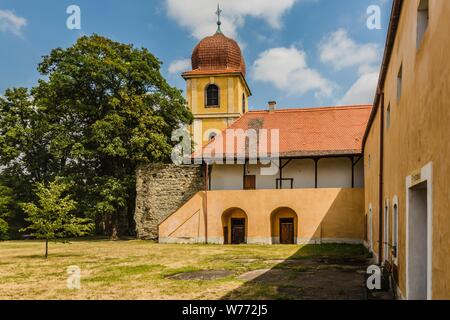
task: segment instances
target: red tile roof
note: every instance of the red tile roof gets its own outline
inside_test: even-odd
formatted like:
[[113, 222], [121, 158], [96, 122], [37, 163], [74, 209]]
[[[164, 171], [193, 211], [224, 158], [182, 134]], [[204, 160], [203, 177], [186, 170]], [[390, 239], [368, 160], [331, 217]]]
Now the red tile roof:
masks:
[[[280, 157], [299, 157], [341, 155], [354, 155], [362, 153], [362, 142], [372, 108], [372, 106], [357, 106], [328, 107], [301, 109], [295, 109], [277, 110], [273, 112], [263, 111], [248, 112], [228, 128], [245, 130], [252, 128], [256, 130], [263, 129], [279, 129], [280, 143]], [[225, 130], [221, 136], [216, 137], [214, 141], [205, 146], [203, 150], [206, 154], [220, 148], [220, 143], [224, 145], [223, 149], [226, 150]], [[235, 140], [234, 155], [238, 152], [242, 153], [245, 150], [237, 150], [236, 141]]]

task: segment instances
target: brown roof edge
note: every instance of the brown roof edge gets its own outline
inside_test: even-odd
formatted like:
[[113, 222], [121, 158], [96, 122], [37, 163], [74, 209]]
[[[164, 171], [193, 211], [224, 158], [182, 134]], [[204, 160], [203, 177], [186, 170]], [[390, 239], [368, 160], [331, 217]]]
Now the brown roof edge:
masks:
[[379, 79], [375, 98], [373, 108], [371, 113], [366, 131], [363, 138], [362, 147], [364, 152], [364, 150], [367, 139], [369, 133], [377, 113], [380, 99], [383, 89], [389, 64], [392, 54], [393, 48], [395, 41], [397, 33], [400, 17], [401, 11], [403, 4], [404, 0], [393, 0], [393, 2], [389, 26], [387, 36], [384, 55], [383, 60], [381, 67]]

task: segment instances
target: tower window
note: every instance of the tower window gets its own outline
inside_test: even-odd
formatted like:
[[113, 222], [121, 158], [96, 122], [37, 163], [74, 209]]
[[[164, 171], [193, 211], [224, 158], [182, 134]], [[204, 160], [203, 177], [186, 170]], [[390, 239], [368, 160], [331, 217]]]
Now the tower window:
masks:
[[246, 103], [245, 94], [243, 94], [242, 97], [242, 113], [245, 114], [246, 112]]
[[206, 88], [206, 106], [209, 107], [219, 107], [219, 88], [217, 85], [211, 84]]
[[419, 4], [417, 16], [417, 48], [419, 48], [426, 30], [428, 26], [429, 20], [429, 0], [421, 0]]

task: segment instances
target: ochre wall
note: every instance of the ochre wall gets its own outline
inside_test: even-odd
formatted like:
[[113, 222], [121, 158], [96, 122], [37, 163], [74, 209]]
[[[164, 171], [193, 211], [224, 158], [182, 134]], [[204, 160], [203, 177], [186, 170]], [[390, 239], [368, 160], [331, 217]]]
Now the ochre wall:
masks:
[[[383, 202], [389, 199], [391, 220], [393, 210], [392, 205], [394, 196], [398, 196], [399, 202], [399, 285], [402, 295], [406, 297], [406, 178], [432, 162], [432, 220], [432, 299], [450, 299], [450, 291], [450, 143], [450, 68], [449, 58], [450, 46], [450, 1], [444, 0], [429, 1], [430, 7], [430, 18], [428, 28], [419, 48], [416, 47], [417, 9], [419, 4], [418, 0], [404, 1], [398, 32], [388, 70], [384, 89], [386, 110], [391, 105], [390, 128], [384, 128], [385, 139], [384, 158], [384, 183]], [[376, 169], [366, 171], [366, 205], [371, 200], [378, 217], [377, 184]], [[379, 128], [374, 124], [365, 148], [367, 166], [368, 153], [374, 154], [379, 134]], [[397, 101], [397, 77], [401, 64], [403, 72], [401, 100]], [[392, 221], [390, 221], [389, 242], [392, 243]], [[378, 118], [375, 123], [380, 123]]]
[[248, 217], [247, 243], [272, 244], [272, 234], [271, 214], [281, 208], [290, 208], [297, 214], [298, 222], [296, 228], [298, 235], [298, 243], [315, 242], [333, 242], [362, 243], [364, 236], [364, 191], [360, 189], [302, 189], [300, 190], [268, 190], [242, 191], [209, 191], [206, 196], [204, 192], [198, 193], [193, 199], [159, 225], [159, 241], [163, 243], [190, 243], [203, 242], [205, 234], [205, 208], [207, 208], [208, 242], [220, 244], [224, 243], [223, 234], [223, 214], [234, 208], [243, 210]]
[[[188, 105], [195, 118], [202, 120], [202, 140], [203, 144], [209, 141], [204, 138], [204, 133], [209, 130], [214, 129], [221, 131], [227, 128], [233, 122], [239, 118], [243, 114], [242, 101], [242, 96], [245, 95], [246, 107], [246, 113], [248, 110], [248, 101], [249, 93], [243, 80], [240, 75], [215, 75], [213, 76], [204, 76], [187, 79], [187, 97]], [[205, 89], [210, 84], [214, 84], [218, 86], [220, 90], [220, 108], [207, 108], [205, 105]]]
[[370, 208], [372, 208], [372, 241], [369, 245], [373, 252], [376, 261], [378, 257], [379, 247], [379, 182], [380, 156], [380, 136], [379, 132], [380, 124], [380, 113], [378, 112], [375, 118], [368, 136], [367, 139], [364, 150], [365, 192], [365, 208], [366, 230], [366, 240], [369, 242], [369, 227], [370, 229], [369, 212]]

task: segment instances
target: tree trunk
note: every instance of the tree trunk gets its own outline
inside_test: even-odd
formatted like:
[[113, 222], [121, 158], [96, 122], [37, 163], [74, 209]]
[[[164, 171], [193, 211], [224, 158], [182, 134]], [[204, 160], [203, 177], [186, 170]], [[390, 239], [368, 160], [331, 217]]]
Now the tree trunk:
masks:
[[48, 239], [46, 239], [45, 248], [45, 259], [49, 258], [48, 257]]
[[111, 215], [111, 220], [110, 227], [111, 225], [110, 238], [111, 240], [115, 241], [119, 239], [118, 222], [118, 213], [116, 212]]

